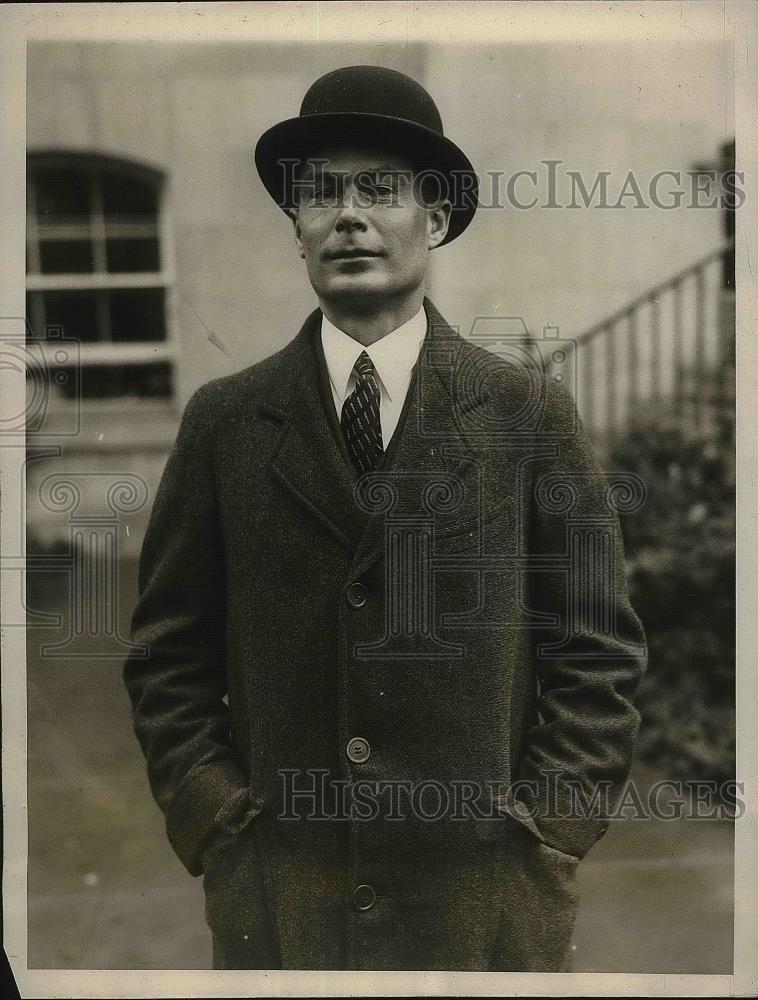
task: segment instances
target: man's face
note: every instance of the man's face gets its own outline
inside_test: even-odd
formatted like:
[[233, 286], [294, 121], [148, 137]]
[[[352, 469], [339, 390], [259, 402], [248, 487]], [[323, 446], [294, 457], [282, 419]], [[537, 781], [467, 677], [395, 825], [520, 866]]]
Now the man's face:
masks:
[[424, 285], [429, 250], [438, 245], [446, 235], [450, 211], [449, 201], [424, 206], [414, 189], [410, 164], [399, 156], [379, 150], [356, 148], [341, 148], [313, 153], [299, 179], [299, 201], [292, 214], [298, 251], [305, 261], [311, 283], [319, 298], [357, 308], [375, 308], [378, 303], [401, 299]]

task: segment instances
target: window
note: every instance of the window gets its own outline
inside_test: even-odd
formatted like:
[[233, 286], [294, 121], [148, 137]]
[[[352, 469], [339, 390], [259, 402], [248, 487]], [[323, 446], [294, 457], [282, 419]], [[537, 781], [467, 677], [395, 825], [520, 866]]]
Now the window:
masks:
[[[27, 184], [27, 318], [33, 339], [41, 343], [51, 377], [51, 391], [60, 399], [168, 398], [173, 394], [173, 349], [166, 315], [172, 279], [167, 266], [161, 207], [163, 178], [159, 172], [124, 161], [103, 157], [56, 153], [39, 153], [29, 156]], [[75, 378], [64, 376], [56, 358], [66, 357], [53, 344], [59, 336], [79, 342], [80, 369]]]

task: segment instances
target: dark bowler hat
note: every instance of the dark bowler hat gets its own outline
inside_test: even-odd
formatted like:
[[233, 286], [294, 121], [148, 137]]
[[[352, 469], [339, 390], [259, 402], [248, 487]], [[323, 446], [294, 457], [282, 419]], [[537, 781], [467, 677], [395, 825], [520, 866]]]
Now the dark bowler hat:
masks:
[[288, 182], [293, 176], [292, 163], [282, 165], [281, 161], [302, 160], [321, 147], [352, 144], [387, 148], [403, 155], [418, 170], [431, 171], [439, 175], [439, 184], [435, 181], [433, 190], [442, 190], [443, 197], [449, 197], [453, 205], [448, 231], [442, 244], [450, 242], [462, 233], [472, 219], [477, 207], [478, 179], [469, 159], [444, 133], [439, 111], [428, 92], [408, 75], [379, 66], [358, 65], [338, 69], [319, 78], [310, 88], [303, 99], [299, 116], [276, 124], [261, 136], [255, 150], [256, 166], [266, 189], [279, 206], [285, 210], [293, 204]]

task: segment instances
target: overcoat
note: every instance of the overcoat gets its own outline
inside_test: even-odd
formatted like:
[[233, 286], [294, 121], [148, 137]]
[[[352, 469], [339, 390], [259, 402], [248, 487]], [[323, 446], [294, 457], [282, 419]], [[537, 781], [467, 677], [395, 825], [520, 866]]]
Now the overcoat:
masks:
[[576, 910], [576, 872], [580, 861], [609, 825], [607, 813], [575, 806], [604, 789], [613, 803], [627, 776], [639, 720], [632, 698], [646, 663], [644, 631], [628, 599], [614, 491], [599, 467], [565, 385], [541, 371], [497, 356], [455, 333], [426, 299], [427, 333], [397, 429], [378, 470], [357, 483], [342, 440], [320, 345], [320, 312], [316, 309], [290, 344], [257, 365], [203, 385], [188, 402], [153, 508], [141, 555], [132, 648], [123, 671], [154, 797], [165, 814], [168, 839], [189, 873], [203, 878], [215, 968], [565, 971]]

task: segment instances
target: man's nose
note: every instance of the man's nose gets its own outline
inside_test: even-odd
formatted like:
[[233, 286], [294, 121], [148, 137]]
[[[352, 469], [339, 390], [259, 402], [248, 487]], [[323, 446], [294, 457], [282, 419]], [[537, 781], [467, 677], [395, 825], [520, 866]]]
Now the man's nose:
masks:
[[343, 194], [338, 216], [335, 223], [335, 229], [339, 232], [356, 230], [366, 230], [365, 209], [361, 208], [360, 193], [351, 185], [347, 185]]

